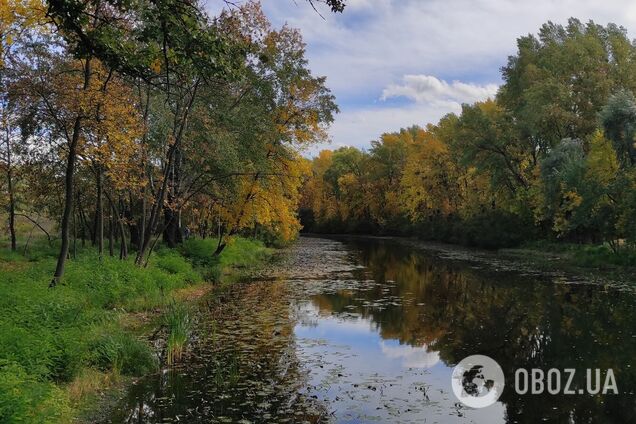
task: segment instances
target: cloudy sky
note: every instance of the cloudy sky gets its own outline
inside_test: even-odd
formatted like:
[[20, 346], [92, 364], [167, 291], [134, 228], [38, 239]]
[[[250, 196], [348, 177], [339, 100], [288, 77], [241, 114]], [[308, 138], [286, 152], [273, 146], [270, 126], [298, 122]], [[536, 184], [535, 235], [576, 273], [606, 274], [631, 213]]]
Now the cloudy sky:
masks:
[[344, 14], [332, 14], [320, 7], [322, 18], [304, 0], [262, 0], [264, 11], [277, 27], [286, 23], [301, 30], [307, 45], [307, 55], [314, 74], [327, 76], [327, 83], [336, 96], [341, 111], [330, 131], [332, 141], [330, 146], [319, 146], [311, 151], [348, 145], [364, 148], [381, 134], [415, 124], [423, 125], [436, 121], [448, 112], [458, 111], [462, 102], [471, 102], [492, 97], [501, 81], [499, 69], [506, 63], [507, 57], [516, 52], [516, 37], [530, 33], [536, 33], [541, 24], [549, 20], [564, 24], [570, 16], [603, 24], [613, 22], [627, 28], [632, 39], [636, 33], [636, 1], [627, 0], [348, 0]]

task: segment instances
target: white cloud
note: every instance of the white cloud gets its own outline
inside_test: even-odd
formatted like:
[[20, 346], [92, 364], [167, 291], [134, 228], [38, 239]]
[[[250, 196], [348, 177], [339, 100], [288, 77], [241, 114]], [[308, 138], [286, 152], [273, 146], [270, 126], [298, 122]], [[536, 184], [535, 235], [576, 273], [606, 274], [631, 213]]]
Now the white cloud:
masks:
[[392, 132], [415, 125], [423, 127], [430, 123], [434, 123], [448, 113], [458, 113], [461, 109], [460, 103], [449, 101], [442, 101], [434, 103], [416, 103], [400, 107], [396, 106], [390, 107], [369, 107], [346, 110], [339, 114], [330, 131], [332, 142], [313, 146], [303, 154], [311, 156], [324, 149], [335, 149], [345, 146], [353, 146], [364, 149], [368, 148], [370, 140], [377, 140], [382, 133]]
[[437, 364], [440, 360], [438, 352], [432, 351], [429, 352], [427, 346], [416, 347], [405, 345], [391, 345], [381, 342], [381, 348], [382, 352], [387, 358], [396, 359], [402, 359], [402, 363], [403, 367], [414, 368], [430, 368]]
[[460, 103], [469, 103], [494, 97], [498, 88], [497, 84], [480, 85], [458, 81], [447, 82], [430, 75], [406, 75], [403, 79], [404, 84], [391, 84], [383, 90], [382, 96], [382, 100], [386, 100], [394, 97], [405, 97], [420, 102], [432, 102], [437, 104], [441, 101], [452, 101]]
[[[548, 20], [564, 24], [573, 15], [584, 22], [591, 19], [600, 24], [611, 22], [625, 26], [632, 38], [636, 35], [636, 3], [631, 0], [535, 0], [530, 2], [523, 0], [350, 0], [343, 14], [333, 14], [325, 9], [320, 17], [304, 0], [262, 0], [265, 12], [277, 27], [286, 23], [300, 29], [307, 44], [307, 55], [314, 74], [327, 76], [327, 84], [334, 92], [343, 111], [337, 118], [331, 132], [335, 147], [341, 145], [368, 146], [368, 142], [383, 133], [416, 123], [421, 125], [432, 122], [449, 111], [456, 111], [459, 103], [484, 98], [491, 94], [495, 83], [501, 83], [499, 69], [516, 50], [516, 38], [536, 31]], [[387, 98], [400, 95], [414, 102], [398, 108], [391, 102], [377, 102], [383, 95]], [[218, 5], [223, 0], [207, 0]], [[405, 76], [414, 77], [415, 81], [408, 81]]]

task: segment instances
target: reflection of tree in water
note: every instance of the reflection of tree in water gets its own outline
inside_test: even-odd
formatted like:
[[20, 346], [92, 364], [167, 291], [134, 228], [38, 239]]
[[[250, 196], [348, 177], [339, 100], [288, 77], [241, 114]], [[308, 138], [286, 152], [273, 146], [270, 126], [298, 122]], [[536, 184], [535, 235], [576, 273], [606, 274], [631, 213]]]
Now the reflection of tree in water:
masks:
[[[374, 280], [381, 282], [395, 282], [356, 292], [348, 291], [313, 297], [314, 304], [325, 312], [344, 313], [356, 312], [375, 323], [382, 338], [393, 339], [414, 346], [428, 345], [431, 350], [439, 351], [440, 358], [448, 365], [454, 365], [466, 356], [480, 354], [491, 356], [501, 365], [508, 380], [501, 401], [506, 404], [508, 421], [533, 423], [545, 419], [551, 422], [636, 422], [636, 360], [636, 302], [633, 294], [610, 291], [591, 285], [562, 285], [533, 281], [506, 273], [491, 273], [419, 254], [394, 243], [381, 241], [372, 243], [365, 241], [364, 245], [355, 246], [361, 250], [361, 259]], [[565, 369], [572, 368], [579, 370], [573, 389], [585, 388], [585, 368], [613, 369], [621, 395], [596, 396], [580, 395], [516, 395], [512, 389], [514, 374], [517, 368]], [[400, 302], [381, 302], [388, 298], [399, 298]]]
[[327, 416], [327, 409], [315, 399], [305, 395], [306, 377], [297, 358], [293, 330], [294, 323], [289, 319], [289, 296], [284, 284], [275, 282], [235, 286], [222, 298], [222, 302], [202, 312], [197, 328], [197, 338], [192, 355], [182, 367], [143, 380], [134, 387], [120, 409], [123, 413], [111, 422], [163, 422], [169, 420], [187, 422], [237, 422], [243, 418], [252, 422], [266, 422], [284, 419], [289, 421], [320, 422]]

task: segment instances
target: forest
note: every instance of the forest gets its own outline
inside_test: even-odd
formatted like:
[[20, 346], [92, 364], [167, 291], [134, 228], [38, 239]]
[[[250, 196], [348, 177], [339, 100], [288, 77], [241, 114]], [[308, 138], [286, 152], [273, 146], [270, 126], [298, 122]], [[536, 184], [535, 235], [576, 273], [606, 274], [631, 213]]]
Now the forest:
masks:
[[136, 264], [144, 265], [159, 233], [167, 246], [174, 247], [182, 241], [184, 230], [203, 237], [213, 234], [218, 238], [218, 255], [231, 237], [248, 227], [282, 240], [291, 240], [299, 229], [296, 213], [300, 183], [305, 164], [298, 149], [326, 138], [325, 130], [337, 108], [323, 78], [314, 77], [308, 69], [300, 33], [290, 28], [273, 29], [255, 1], [233, 9], [211, 20], [192, 3], [176, 1], [149, 5], [145, 3], [91, 2], [80, 7], [73, 2], [14, 2], [7, 5], [3, 34], [2, 69], [3, 170], [11, 248], [16, 250], [16, 215], [25, 216], [36, 225], [44, 217], [60, 223], [61, 249], [51, 286], [60, 282], [70, 247], [90, 239], [103, 255], [106, 237], [112, 257], [113, 239], [119, 244], [119, 257], [124, 260], [133, 250]]
[[577, 243], [603, 244], [615, 254], [627, 254], [636, 240], [636, 229], [633, 218], [636, 209], [636, 97], [636, 48], [624, 28], [611, 24], [604, 26], [571, 18], [565, 26], [548, 22], [536, 34], [517, 39], [518, 50], [501, 69], [502, 83], [495, 98], [472, 104], [463, 104], [459, 114], [449, 113], [436, 124], [382, 134], [367, 151], [349, 147], [323, 151], [312, 160], [312, 173], [303, 191], [301, 213], [305, 230], [330, 233], [342, 232], [411, 235], [427, 239], [492, 248], [515, 246], [537, 240]]

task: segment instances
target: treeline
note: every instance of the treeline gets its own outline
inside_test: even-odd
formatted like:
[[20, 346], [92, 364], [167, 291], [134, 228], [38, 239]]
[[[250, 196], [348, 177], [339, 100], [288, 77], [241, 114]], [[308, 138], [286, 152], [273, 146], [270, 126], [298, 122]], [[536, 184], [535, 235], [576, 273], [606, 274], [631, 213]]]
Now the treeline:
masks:
[[[22, 215], [36, 224], [47, 218], [59, 224], [61, 247], [52, 286], [61, 280], [65, 264], [78, 244], [93, 243], [100, 253], [127, 258], [133, 250], [137, 265], [145, 265], [154, 246], [161, 239], [172, 248], [190, 234], [219, 237], [216, 253], [221, 252], [231, 237], [245, 231], [257, 231], [272, 239], [292, 239], [301, 227], [296, 216], [302, 174], [308, 170], [298, 151], [302, 146], [326, 139], [326, 129], [338, 108], [323, 78], [313, 76], [308, 68], [300, 32], [289, 27], [273, 29], [256, 1], [245, 2], [211, 18], [205, 13], [203, 4], [189, 0], [125, 1], [10, 0], [0, 3], [0, 97], [2, 190], [12, 248], [17, 249], [16, 216]], [[327, 3], [334, 12], [342, 11], [343, 1], [331, 0]]]
[[636, 122], [636, 45], [628, 39], [625, 29], [612, 24], [605, 27], [570, 19], [566, 26], [549, 23], [543, 25], [538, 34], [519, 38], [517, 52], [502, 69], [503, 84], [494, 99], [463, 105], [461, 114], [448, 114], [436, 124], [424, 128], [414, 127], [383, 135], [366, 151], [348, 147], [322, 152], [312, 162], [312, 175], [303, 189], [302, 218], [306, 230], [322, 232], [348, 232], [415, 235], [428, 239], [491, 247], [512, 246], [528, 240], [543, 239], [606, 243], [615, 251], [632, 246], [636, 239], [636, 148], [635, 144]]

